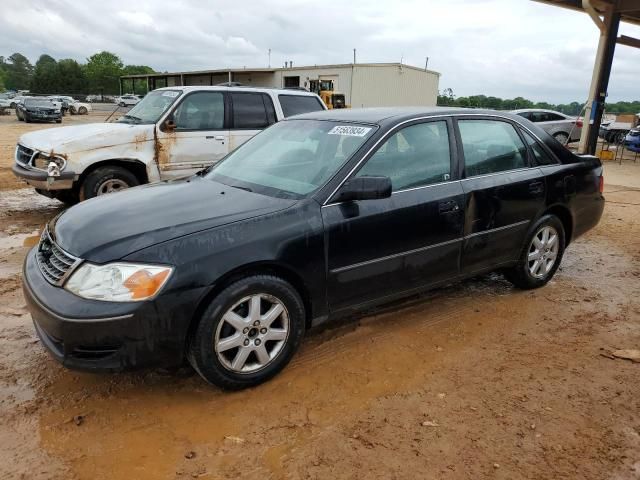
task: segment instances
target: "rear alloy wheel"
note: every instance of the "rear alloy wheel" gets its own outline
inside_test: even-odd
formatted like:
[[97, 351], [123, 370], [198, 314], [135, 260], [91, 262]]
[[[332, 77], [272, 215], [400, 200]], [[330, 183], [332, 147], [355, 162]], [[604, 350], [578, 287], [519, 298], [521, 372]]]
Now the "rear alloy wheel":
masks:
[[87, 108], [83, 106], [81, 106], [80, 108], [79, 106], [78, 113], [79, 115], [83, 115], [88, 113], [87, 110]]
[[529, 235], [517, 264], [505, 272], [505, 276], [517, 287], [525, 289], [537, 288], [546, 284], [553, 276], [559, 267], [565, 248], [565, 233], [562, 222], [555, 215], [544, 215], [536, 224]]
[[298, 348], [305, 330], [304, 307], [298, 294], [292, 286], [280, 278], [264, 275], [245, 278], [234, 283], [219, 293], [205, 311], [189, 342], [188, 351], [189, 361], [197, 372], [208, 382], [226, 389], [241, 389], [259, 384], [267, 380], [284, 368]]
[[566, 133], [561, 132], [559, 133], [554, 134], [554, 138], [560, 143], [564, 146], [568, 145], [569, 137]]
[[116, 166], [108, 166], [98, 168], [87, 175], [82, 184], [79, 190], [79, 197], [80, 201], [107, 194], [119, 192], [125, 189], [139, 185], [139, 181], [135, 175], [127, 169]]

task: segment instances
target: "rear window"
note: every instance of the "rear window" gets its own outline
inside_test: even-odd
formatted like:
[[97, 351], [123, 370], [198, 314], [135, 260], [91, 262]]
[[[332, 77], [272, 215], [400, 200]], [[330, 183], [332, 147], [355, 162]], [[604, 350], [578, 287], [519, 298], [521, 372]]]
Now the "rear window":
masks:
[[275, 118], [273, 112], [269, 111], [269, 105], [270, 100], [266, 96], [260, 93], [240, 93], [234, 92], [231, 94], [233, 105], [233, 128], [242, 129], [259, 129], [264, 128], [274, 122]]
[[279, 95], [279, 100], [285, 117], [311, 112], [324, 110], [323, 106], [319, 98], [312, 96], [288, 95]]

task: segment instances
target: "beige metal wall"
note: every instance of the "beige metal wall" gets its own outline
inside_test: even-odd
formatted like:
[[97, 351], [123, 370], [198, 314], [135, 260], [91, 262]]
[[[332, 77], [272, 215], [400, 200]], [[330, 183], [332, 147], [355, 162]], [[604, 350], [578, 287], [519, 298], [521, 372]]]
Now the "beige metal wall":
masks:
[[353, 108], [388, 106], [435, 106], [437, 101], [439, 78], [437, 73], [399, 65], [391, 65], [387, 66], [354, 66], [353, 98], [349, 102]]
[[332, 79], [334, 82], [334, 89], [339, 92], [344, 93], [346, 97], [345, 100], [349, 103], [350, 96], [351, 78], [352, 66], [339, 66], [341, 67], [317, 68], [293, 68], [285, 70], [279, 70], [274, 73], [274, 82], [273, 87], [281, 88], [284, 87], [284, 76], [300, 76], [300, 87], [308, 89], [310, 80], [317, 80], [321, 78], [326, 79]]

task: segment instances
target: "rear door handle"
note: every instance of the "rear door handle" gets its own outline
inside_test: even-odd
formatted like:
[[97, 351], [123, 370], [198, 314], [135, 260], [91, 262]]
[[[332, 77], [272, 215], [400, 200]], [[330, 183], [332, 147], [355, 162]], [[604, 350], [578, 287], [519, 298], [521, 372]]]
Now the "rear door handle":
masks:
[[441, 214], [443, 214], [457, 212], [460, 208], [457, 202], [452, 200], [448, 201], [440, 202], [438, 206], [440, 215]]

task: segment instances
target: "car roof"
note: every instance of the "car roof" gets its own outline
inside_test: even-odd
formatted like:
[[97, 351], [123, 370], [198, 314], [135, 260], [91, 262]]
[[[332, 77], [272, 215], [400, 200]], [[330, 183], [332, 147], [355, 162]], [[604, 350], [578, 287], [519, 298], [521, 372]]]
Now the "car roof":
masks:
[[186, 86], [164, 87], [153, 90], [180, 90], [184, 92], [201, 91], [225, 91], [254, 92], [267, 93], [272, 92], [278, 94], [298, 95], [317, 96], [315, 93], [304, 90], [280, 88], [243, 86], [233, 86], [215, 85], [213, 86]]
[[515, 114], [527, 112], [540, 112], [553, 113], [558, 114], [563, 116], [567, 116], [567, 115], [561, 112], [553, 110], [547, 109], [542, 109], [531, 108], [527, 109], [519, 109], [510, 111], [510, 112]]
[[471, 114], [480, 115], [499, 116], [505, 118], [512, 118], [513, 116], [508, 112], [491, 110], [448, 107], [376, 107], [374, 108], [334, 109], [330, 110], [313, 112], [297, 115], [291, 119], [326, 120], [360, 123], [381, 124], [389, 122], [393, 122], [409, 120], [416, 118], [438, 116]]

